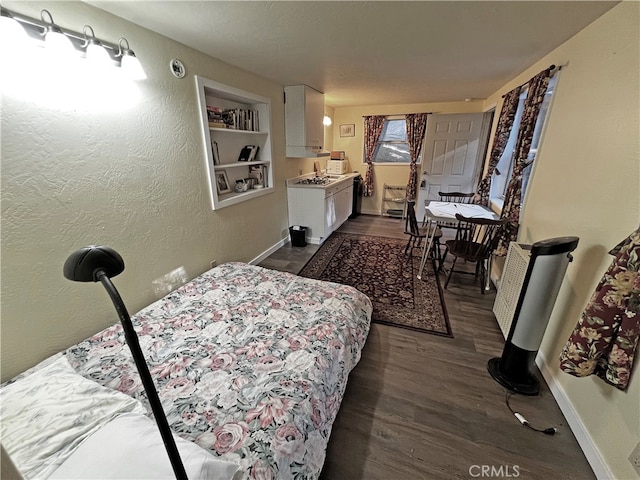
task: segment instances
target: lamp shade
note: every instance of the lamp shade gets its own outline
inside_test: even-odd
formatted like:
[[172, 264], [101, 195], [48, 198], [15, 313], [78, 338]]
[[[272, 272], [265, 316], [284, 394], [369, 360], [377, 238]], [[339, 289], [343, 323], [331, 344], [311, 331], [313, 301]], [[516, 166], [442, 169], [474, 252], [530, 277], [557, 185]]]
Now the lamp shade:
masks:
[[44, 8], [41, 12], [41, 18], [45, 25], [44, 39], [46, 48], [54, 55], [59, 58], [66, 57], [70, 57], [75, 53], [75, 49], [69, 37], [64, 34], [61, 28], [54, 23], [51, 13]]
[[73, 57], [75, 54], [75, 49], [71, 41], [61, 30], [54, 27], [50, 27], [45, 35], [45, 45], [48, 51], [52, 52], [56, 57]]
[[26, 43], [28, 39], [27, 33], [20, 24], [20, 23], [3, 11], [3, 13], [0, 17], [0, 39], [2, 42], [3, 46], [11, 45], [11, 48], [15, 48], [16, 43], [20, 45]]
[[99, 69], [104, 69], [110, 66], [111, 60], [109, 53], [98, 39], [96, 39], [93, 29], [90, 25], [84, 25], [83, 32], [85, 36], [85, 45], [86, 49], [85, 53], [85, 57], [90, 64]]
[[143, 80], [147, 78], [147, 77], [141, 64], [137, 57], [130, 50], [122, 55], [121, 66], [122, 70], [126, 77], [132, 80]]
[[96, 275], [99, 271], [103, 271], [109, 278], [116, 276], [124, 271], [125, 266], [122, 257], [114, 250], [108, 247], [91, 245], [80, 249], [72, 253], [67, 259], [64, 264], [63, 271], [64, 277], [72, 281], [87, 282], [96, 282], [100, 280]]

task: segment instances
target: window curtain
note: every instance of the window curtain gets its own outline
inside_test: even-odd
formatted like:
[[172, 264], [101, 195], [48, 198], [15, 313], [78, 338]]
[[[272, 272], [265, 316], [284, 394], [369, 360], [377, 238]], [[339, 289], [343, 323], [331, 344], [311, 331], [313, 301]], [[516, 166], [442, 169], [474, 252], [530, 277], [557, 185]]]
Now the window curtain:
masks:
[[489, 207], [489, 196], [492, 177], [497, 165], [505, 150], [514, 122], [519, 102], [519, 97], [521, 90], [521, 86], [519, 86], [504, 96], [504, 100], [495, 134], [486, 174], [479, 184], [476, 196], [476, 203]]
[[596, 288], [560, 356], [560, 367], [562, 371], [578, 377], [588, 376], [594, 374], [621, 390], [627, 390], [640, 341], [640, 227], [608, 253], [616, 256]]
[[406, 197], [407, 201], [415, 201], [417, 189], [417, 167], [416, 162], [420, 155], [424, 140], [428, 113], [418, 113], [416, 114], [406, 114], [406, 125], [407, 141], [409, 146], [410, 160], [410, 172], [406, 192]]
[[384, 126], [385, 116], [364, 116], [364, 138], [365, 162], [368, 164], [363, 187], [363, 196], [366, 197], [373, 196], [374, 192], [374, 173], [373, 158], [377, 143], [381, 135]]
[[509, 243], [516, 240], [518, 232], [522, 189], [522, 172], [529, 165], [528, 156], [539, 112], [548, 86], [551, 69], [546, 69], [531, 79], [528, 83], [528, 92], [523, 109], [521, 121], [515, 148], [512, 176], [507, 186], [501, 218], [507, 218], [508, 222], [504, 226], [499, 233], [499, 239], [495, 254], [499, 256], [506, 256]]

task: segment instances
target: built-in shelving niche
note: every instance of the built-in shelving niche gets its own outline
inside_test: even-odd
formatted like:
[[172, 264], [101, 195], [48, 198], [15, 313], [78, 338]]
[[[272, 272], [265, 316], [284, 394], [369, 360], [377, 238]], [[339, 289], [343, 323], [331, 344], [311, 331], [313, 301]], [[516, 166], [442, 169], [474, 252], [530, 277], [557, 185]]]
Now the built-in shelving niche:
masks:
[[[205, 158], [209, 177], [209, 185], [212, 208], [215, 210], [236, 204], [274, 191], [270, 126], [270, 99], [214, 81], [196, 75], [196, 82], [202, 128]], [[238, 161], [243, 148], [248, 145], [258, 146], [257, 156], [251, 161]], [[235, 190], [236, 182], [243, 179], [253, 187], [241, 192]]]

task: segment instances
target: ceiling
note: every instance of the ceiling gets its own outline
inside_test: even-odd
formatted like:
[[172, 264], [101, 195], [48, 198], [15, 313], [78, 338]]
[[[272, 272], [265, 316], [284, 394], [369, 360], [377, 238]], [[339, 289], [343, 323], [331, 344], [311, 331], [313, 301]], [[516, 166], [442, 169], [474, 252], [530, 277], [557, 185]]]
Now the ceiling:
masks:
[[335, 107], [367, 105], [423, 103], [485, 98], [617, 4], [616, 1], [395, 1], [118, 1], [92, 0], [90, 4], [226, 62], [284, 85], [305, 84], [325, 93], [325, 103]]

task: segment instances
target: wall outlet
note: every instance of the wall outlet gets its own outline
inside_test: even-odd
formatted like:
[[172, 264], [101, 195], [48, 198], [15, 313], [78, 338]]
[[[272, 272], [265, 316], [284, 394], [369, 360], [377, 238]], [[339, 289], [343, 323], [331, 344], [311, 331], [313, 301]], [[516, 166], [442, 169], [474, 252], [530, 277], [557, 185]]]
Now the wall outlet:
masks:
[[638, 442], [638, 443], [634, 449], [631, 453], [628, 458], [630, 462], [638, 474], [640, 475], [640, 442]]
[[214, 259], [215, 260], [211, 260], [210, 263], [211, 268], [213, 268], [217, 266], [217, 261]]
[[153, 281], [152, 283], [155, 294], [159, 297], [161, 297], [187, 282], [187, 277], [186, 272], [183, 266], [176, 269]]

